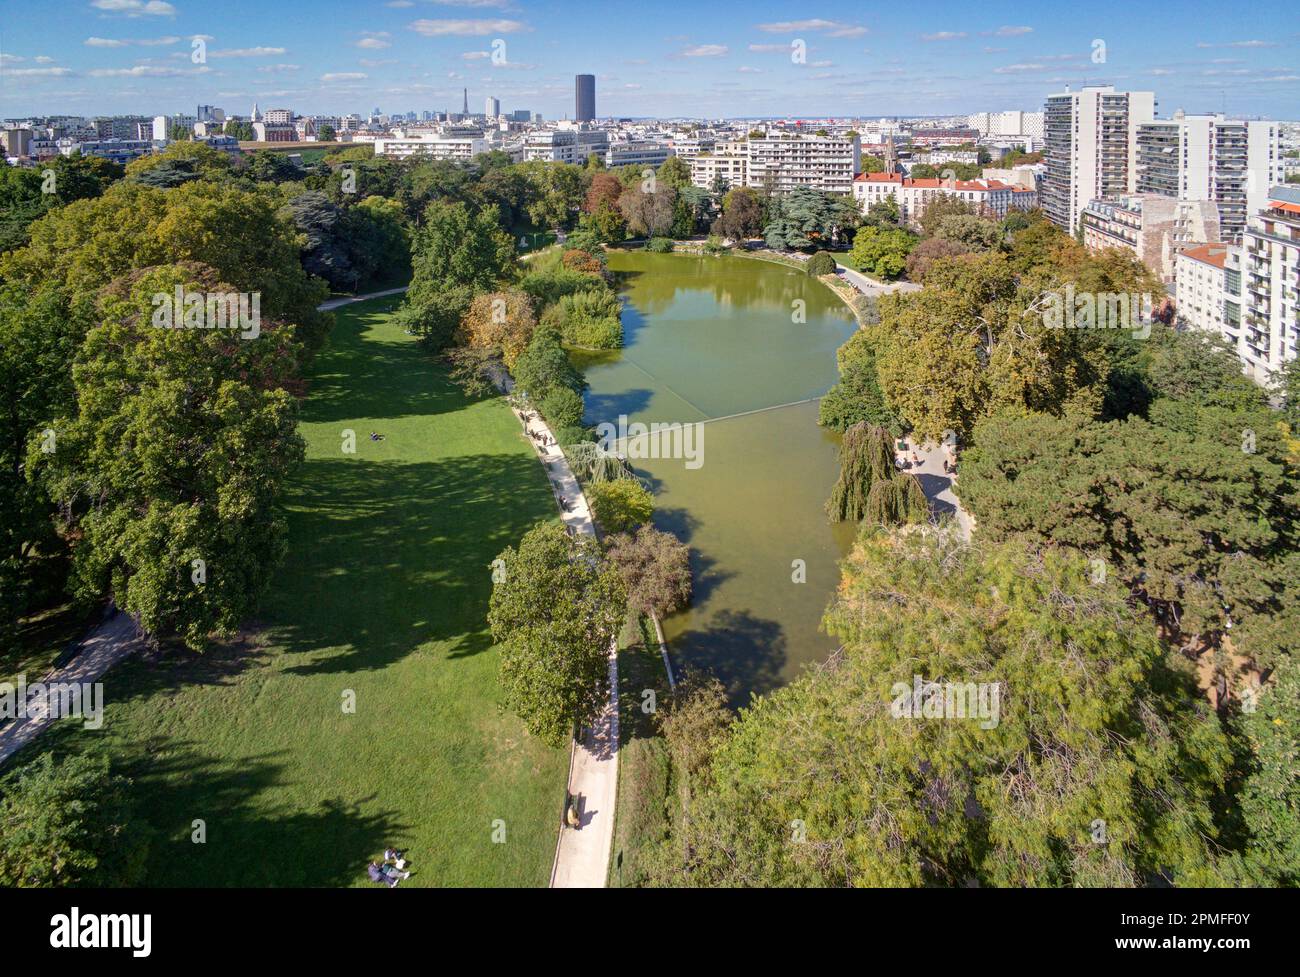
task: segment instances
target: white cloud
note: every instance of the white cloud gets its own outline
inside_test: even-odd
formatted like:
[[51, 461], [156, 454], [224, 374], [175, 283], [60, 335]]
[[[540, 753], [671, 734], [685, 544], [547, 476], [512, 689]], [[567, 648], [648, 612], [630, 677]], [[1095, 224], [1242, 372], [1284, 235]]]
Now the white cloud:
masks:
[[861, 26], [848, 24], [817, 18], [805, 20], [767, 23], [756, 25], [756, 29], [764, 32], [771, 33], [826, 32], [833, 37], [857, 37], [868, 33], [868, 28]]
[[[94, 69], [88, 73], [93, 77], [178, 77], [193, 73], [202, 73], [185, 71], [178, 69], [146, 64], [138, 64], [130, 68], [104, 69]], [[205, 72], [210, 69], [204, 68], [200, 71]]]
[[162, 0], [92, 0], [92, 6], [100, 10], [113, 14], [119, 14], [129, 17], [154, 16], [173, 16], [176, 12], [172, 5]]
[[762, 73], [762, 70], [758, 68], [750, 66], [741, 66], [737, 69], [739, 73]]
[[1019, 63], [995, 68], [993, 73], [1002, 74], [1007, 74], [1029, 72], [1045, 70], [1047, 66], [1037, 63]]
[[43, 55], [39, 55], [34, 58], [35, 61], [40, 64], [47, 64], [51, 63], [55, 60], [48, 56]]
[[506, 34], [529, 30], [528, 26], [519, 21], [504, 19], [419, 19], [409, 25], [410, 29], [424, 36], [484, 36], [494, 34]]
[[926, 42], [956, 40], [967, 37], [966, 32], [941, 31], [934, 33], [921, 35], [921, 39]]
[[728, 53], [728, 49], [727, 45], [711, 44], [695, 45], [680, 52], [680, 57], [717, 57], [724, 56]]
[[755, 53], [788, 53], [791, 49], [790, 45], [784, 44], [749, 44], [748, 50]]
[[63, 67], [46, 67], [44, 68], [31, 68], [6, 70], [4, 74], [8, 77], [61, 77], [71, 74], [71, 70]]
[[260, 57], [276, 55], [283, 55], [287, 50], [282, 47], [252, 47], [254, 48], [226, 49], [208, 52], [208, 56], [214, 58], [229, 58]]
[[380, 50], [391, 46], [390, 42], [386, 39], [392, 35], [385, 31], [383, 32], [365, 32], [365, 36], [356, 42], [357, 47], [370, 50]]
[[1033, 32], [1033, 28], [1026, 26], [1003, 26], [993, 32], [995, 36], [1008, 37], [1025, 35]]
[[300, 70], [301, 66], [296, 64], [281, 63], [277, 64], [260, 66], [257, 70], [262, 73], [279, 73], [290, 72]]
[[367, 73], [355, 72], [336, 72], [323, 74], [320, 79], [323, 82], [362, 80], [368, 78]]
[[129, 42], [124, 40], [95, 37], [91, 36], [82, 43], [86, 46], [106, 48], [114, 48], [127, 46]]

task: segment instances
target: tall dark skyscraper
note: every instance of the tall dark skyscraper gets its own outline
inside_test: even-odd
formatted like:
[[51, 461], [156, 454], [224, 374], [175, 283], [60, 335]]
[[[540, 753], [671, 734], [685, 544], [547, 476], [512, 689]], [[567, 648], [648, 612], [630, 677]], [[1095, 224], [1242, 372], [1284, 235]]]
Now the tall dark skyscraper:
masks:
[[586, 122], [593, 121], [595, 117], [595, 75], [583, 74], [578, 74], [575, 80], [575, 120], [579, 122]]

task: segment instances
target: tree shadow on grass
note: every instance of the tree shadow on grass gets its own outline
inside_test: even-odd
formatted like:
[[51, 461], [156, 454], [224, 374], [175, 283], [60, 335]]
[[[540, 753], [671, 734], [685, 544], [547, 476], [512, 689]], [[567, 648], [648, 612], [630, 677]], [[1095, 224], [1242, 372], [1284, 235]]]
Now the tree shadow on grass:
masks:
[[338, 310], [327, 348], [321, 351], [313, 362], [307, 397], [301, 405], [301, 420], [305, 423], [351, 421], [364, 418], [387, 419], [413, 415], [429, 416], [460, 411], [467, 405], [465, 395], [447, 380], [434, 355], [418, 341], [404, 337], [393, 328], [394, 338], [382, 338], [371, 331], [389, 320], [387, 313], [346, 308]]
[[383, 668], [431, 641], [453, 642], [450, 657], [465, 657], [489, 649], [485, 620], [491, 588], [491, 563], [506, 546], [515, 545], [531, 526], [555, 515], [537, 460], [524, 455], [471, 455], [427, 463], [364, 462], [354, 457], [310, 460], [302, 468], [290, 498], [290, 550], [276, 586], [265, 602], [269, 641], [297, 658], [285, 670], [300, 674], [355, 672]]
[[[207, 754], [201, 743], [155, 735], [141, 742], [117, 744], [113, 750], [113, 770], [132, 779], [131, 795], [137, 800], [136, 814], [153, 829], [145, 884], [150, 886], [259, 887], [334, 887], [351, 885], [364, 879], [366, 862], [409, 828], [391, 810], [378, 805], [376, 795], [321, 799], [314, 810], [266, 806], [266, 792], [285, 783], [285, 768], [279, 753], [221, 759]], [[45, 751], [61, 755], [94, 751], [98, 745], [92, 734], [71, 723], [60, 723], [23, 757], [24, 762]], [[196, 830], [203, 831], [203, 840], [196, 843]]]

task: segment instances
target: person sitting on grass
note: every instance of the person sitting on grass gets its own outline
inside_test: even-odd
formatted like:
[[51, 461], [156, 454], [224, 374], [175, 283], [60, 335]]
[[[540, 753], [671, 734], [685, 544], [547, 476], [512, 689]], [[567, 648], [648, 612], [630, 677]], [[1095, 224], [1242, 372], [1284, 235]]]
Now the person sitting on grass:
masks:
[[386, 436], [379, 433], [375, 431], [371, 431], [369, 436], [371, 441], [382, 441], [386, 439]]
[[384, 850], [384, 857], [385, 861], [392, 861], [399, 870], [405, 869], [408, 863], [404, 856], [404, 852], [391, 847]]

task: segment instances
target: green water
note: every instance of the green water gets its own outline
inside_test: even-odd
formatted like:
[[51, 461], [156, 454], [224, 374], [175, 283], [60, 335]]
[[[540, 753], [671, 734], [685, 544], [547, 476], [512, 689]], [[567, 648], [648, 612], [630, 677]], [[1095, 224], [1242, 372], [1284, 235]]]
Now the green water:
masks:
[[[817, 398], [837, 380], [835, 351], [852, 333], [855, 324], [841, 302], [826, 287], [793, 269], [748, 258], [611, 253], [609, 267], [618, 274], [625, 298], [625, 348], [618, 353], [586, 356], [579, 363], [588, 377], [587, 420], [616, 422], [621, 413], [633, 422], [705, 422], [702, 464], [692, 471], [679, 459], [635, 460], [637, 471], [651, 480], [656, 497], [655, 525], [674, 532], [691, 546], [696, 594], [691, 608], [663, 622], [674, 658], [681, 664], [708, 666], [726, 683], [736, 703], [789, 682], [810, 662], [824, 660], [836, 643], [819, 630], [820, 618], [838, 580], [838, 565], [853, 538], [851, 527], [830, 525], [822, 508], [837, 475], [837, 436], [816, 426]], [[796, 560], [804, 561], [806, 582], [794, 582]], [[804, 322], [792, 321], [796, 300], [802, 300]]]

